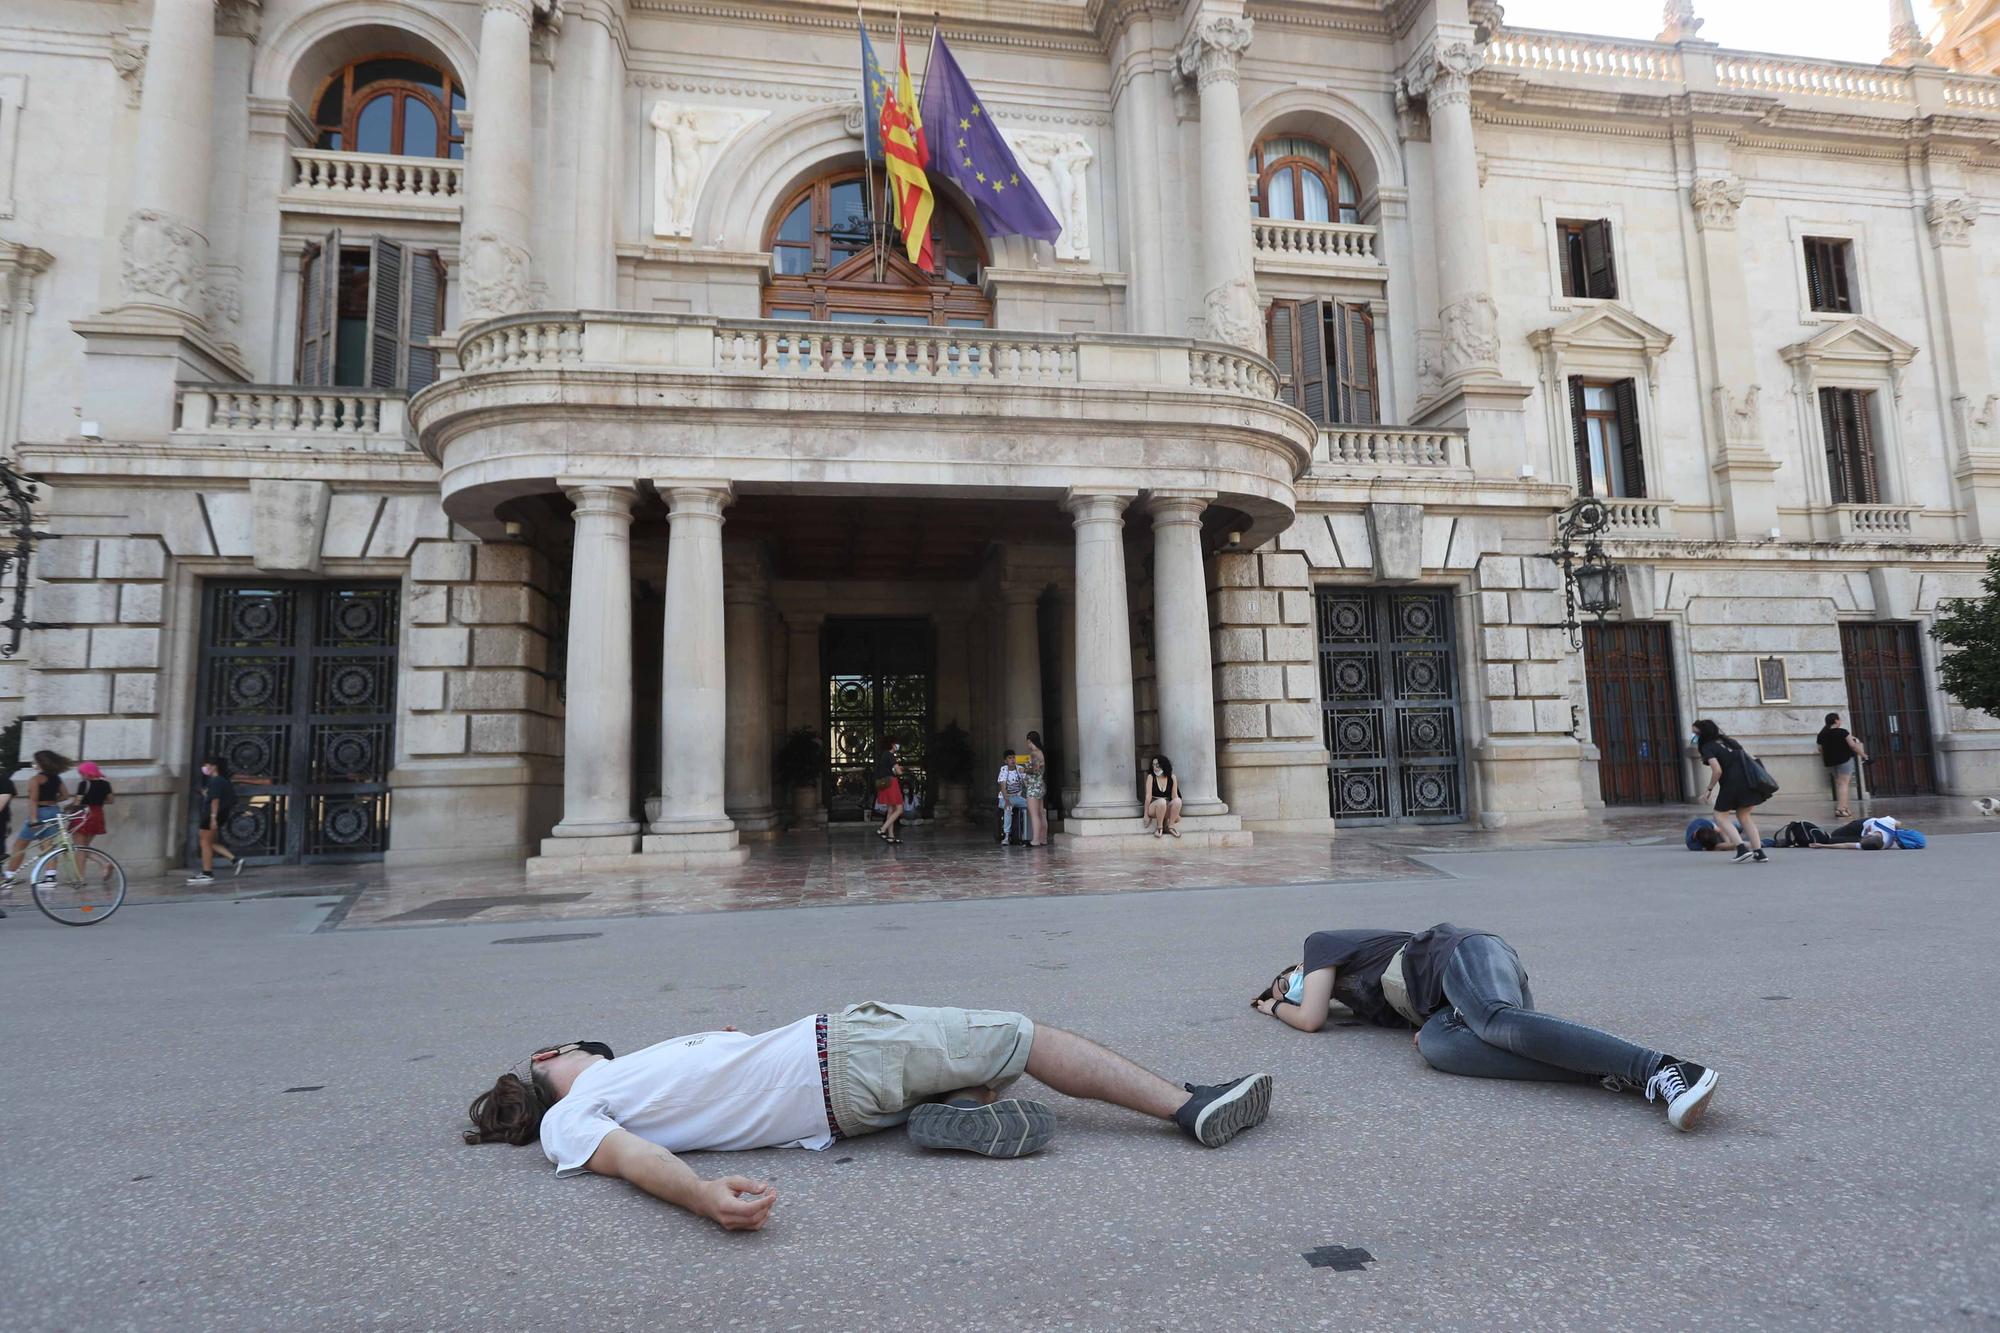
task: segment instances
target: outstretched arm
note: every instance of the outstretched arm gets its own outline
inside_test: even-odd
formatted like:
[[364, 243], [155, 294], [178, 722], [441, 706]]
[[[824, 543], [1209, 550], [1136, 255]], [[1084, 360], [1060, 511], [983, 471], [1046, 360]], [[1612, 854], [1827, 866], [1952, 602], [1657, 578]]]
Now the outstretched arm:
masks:
[[[759, 1230], [765, 1225], [777, 1195], [773, 1186], [736, 1175], [706, 1181], [672, 1153], [623, 1129], [614, 1129], [601, 1143], [585, 1164], [592, 1172], [625, 1180], [655, 1197], [710, 1220], [728, 1230]], [[751, 1194], [752, 1198], [740, 1198], [738, 1194]]]
[[1257, 1007], [1262, 1012], [1276, 1016], [1288, 1025], [1305, 1032], [1316, 1032], [1324, 1026], [1328, 1016], [1336, 970], [1328, 966], [1306, 974], [1300, 1003], [1296, 1005], [1276, 1000], [1259, 1001]]

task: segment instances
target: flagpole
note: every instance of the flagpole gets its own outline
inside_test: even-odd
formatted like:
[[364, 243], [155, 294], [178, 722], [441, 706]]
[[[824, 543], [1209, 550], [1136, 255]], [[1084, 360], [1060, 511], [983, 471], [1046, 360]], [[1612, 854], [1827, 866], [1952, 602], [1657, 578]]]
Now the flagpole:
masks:
[[[869, 86], [871, 71], [863, 69], [863, 112], [864, 169], [865, 181], [864, 214], [869, 226], [871, 259], [874, 280], [881, 283], [885, 270], [885, 232], [879, 217], [875, 197], [875, 180], [872, 155], [867, 149], [869, 137], [866, 119], [873, 114], [874, 102]], [[861, 0], [856, 0], [857, 28], [865, 36], [865, 22]], [[880, 134], [879, 121], [875, 133]]]

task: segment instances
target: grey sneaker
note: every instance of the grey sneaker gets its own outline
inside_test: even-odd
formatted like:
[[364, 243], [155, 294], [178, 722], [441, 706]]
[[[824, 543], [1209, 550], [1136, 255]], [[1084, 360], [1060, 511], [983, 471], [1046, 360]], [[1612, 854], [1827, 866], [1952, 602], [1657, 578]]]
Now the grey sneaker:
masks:
[[214, 875], [203, 872], [199, 872], [187, 878], [186, 883], [191, 884], [208, 884], [214, 882]]
[[1054, 1136], [1056, 1117], [1052, 1107], [1029, 1099], [1007, 1098], [985, 1105], [961, 1099], [950, 1103], [926, 1103], [914, 1108], [906, 1124], [909, 1140], [924, 1148], [967, 1151], [990, 1157], [1019, 1158], [1040, 1150]]
[[233, 859], [232, 878], [240, 877], [245, 868], [245, 860], [240, 856]]
[[1219, 1147], [1244, 1130], [1261, 1123], [1268, 1113], [1273, 1081], [1269, 1074], [1259, 1074], [1218, 1085], [1183, 1085], [1192, 1096], [1174, 1115], [1175, 1120], [1185, 1132], [1207, 1147]]

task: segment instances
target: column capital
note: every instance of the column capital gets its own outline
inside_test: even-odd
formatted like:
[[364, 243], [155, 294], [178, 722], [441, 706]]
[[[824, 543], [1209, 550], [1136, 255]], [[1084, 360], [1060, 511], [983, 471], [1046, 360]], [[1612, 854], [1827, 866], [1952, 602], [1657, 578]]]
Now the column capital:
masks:
[[735, 499], [731, 483], [720, 481], [688, 481], [656, 480], [654, 484], [668, 502], [670, 519], [686, 515], [720, 518], [723, 512]]
[[1153, 518], [1154, 526], [1184, 524], [1199, 525], [1203, 513], [1216, 498], [1215, 492], [1191, 490], [1169, 490], [1149, 491], [1146, 508]]
[[1103, 523], [1122, 524], [1122, 514], [1137, 494], [1136, 490], [1111, 488], [1089, 490], [1071, 489], [1066, 495], [1062, 505], [1073, 515], [1073, 526], [1080, 529], [1088, 524]]
[[1205, 90], [1219, 81], [1233, 85], [1238, 82], [1238, 60], [1251, 43], [1254, 29], [1253, 21], [1248, 16], [1219, 15], [1196, 23], [1176, 53], [1175, 68], [1182, 77], [1196, 80], [1198, 89]]
[[1745, 196], [1745, 187], [1739, 179], [1724, 175], [1706, 175], [1697, 177], [1690, 186], [1690, 198], [1695, 214], [1696, 225], [1699, 230], [1734, 230], [1738, 211]]
[[636, 482], [611, 479], [559, 479], [558, 484], [574, 503], [574, 516], [599, 515], [630, 517], [637, 500]]
[[1926, 219], [1934, 246], [1969, 246], [1970, 232], [1980, 216], [1980, 205], [1966, 197], [1932, 197], [1927, 204]]
[[1470, 80], [1485, 64], [1484, 52], [1472, 42], [1449, 37], [1441, 33], [1412, 63], [1403, 82], [1411, 93], [1424, 96], [1432, 113], [1446, 107], [1470, 105]]
[[514, 17], [525, 25], [532, 25], [536, 9], [534, 0], [484, 0], [481, 6], [482, 14], [488, 13]]

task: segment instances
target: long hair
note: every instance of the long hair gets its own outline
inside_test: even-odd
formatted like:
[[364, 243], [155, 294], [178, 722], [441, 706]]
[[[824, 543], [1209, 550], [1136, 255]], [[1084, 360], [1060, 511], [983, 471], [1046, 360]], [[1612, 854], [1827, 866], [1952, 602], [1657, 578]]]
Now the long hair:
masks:
[[520, 1146], [536, 1141], [543, 1115], [557, 1099], [539, 1069], [533, 1069], [527, 1083], [511, 1072], [501, 1075], [491, 1088], [478, 1094], [469, 1105], [468, 1114], [475, 1128], [463, 1131], [464, 1142], [469, 1145], [497, 1142]]
[[59, 753], [48, 750], [38, 750], [33, 753], [33, 763], [41, 772], [50, 777], [59, 778], [73, 766], [72, 761]]
[[1734, 747], [1734, 742], [1724, 734], [1716, 723], [1708, 719], [1699, 719], [1693, 725], [1694, 733], [1702, 745], [1719, 740]]
[[1031, 730], [1026, 733], [1026, 738], [1032, 746], [1038, 749], [1044, 748], [1042, 737], [1038, 731]]
[[1164, 755], [1158, 754], [1153, 756], [1153, 761], [1161, 767], [1161, 777], [1166, 778], [1171, 778], [1174, 771], [1170, 760]]

